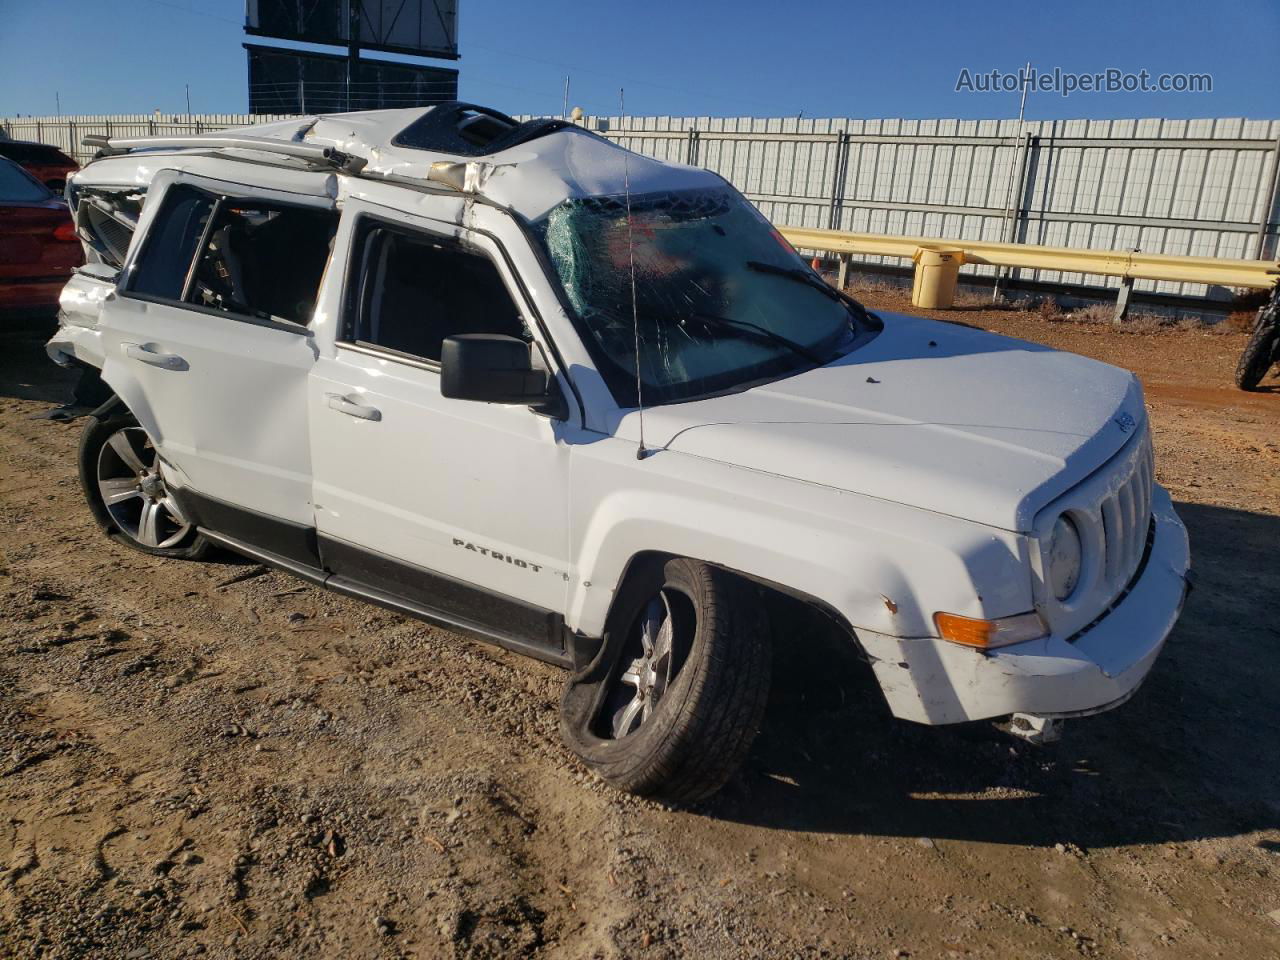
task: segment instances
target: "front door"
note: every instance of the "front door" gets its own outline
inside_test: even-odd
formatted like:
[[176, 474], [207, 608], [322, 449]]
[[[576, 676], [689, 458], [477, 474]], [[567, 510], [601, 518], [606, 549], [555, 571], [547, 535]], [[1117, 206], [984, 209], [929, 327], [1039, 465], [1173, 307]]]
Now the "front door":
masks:
[[520, 297], [494, 242], [455, 226], [354, 200], [347, 203], [339, 246], [349, 250], [345, 296], [332, 354], [320, 357], [310, 375], [309, 400], [317, 528], [325, 565], [338, 575], [449, 615], [463, 627], [498, 626], [500, 633], [546, 639], [564, 610], [568, 575], [568, 426], [527, 408], [445, 398], [440, 393], [439, 350], [444, 337], [465, 333], [497, 333], [523, 337], [539, 352], [530, 306]]
[[310, 461], [306, 423], [306, 383], [317, 352], [308, 326], [337, 220], [331, 199], [289, 196], [288, 202], [221, 184], [161, 174], [148, 202], [155, 203], [118, 290], [104, 305], [101, 317], [104, 357], [103, 376], [150, 435], [184, 504], [195, 504], [199, 522], [232, 537], [299, 560], [314, 560], [314, 549], [303, 548], [313, 526]]

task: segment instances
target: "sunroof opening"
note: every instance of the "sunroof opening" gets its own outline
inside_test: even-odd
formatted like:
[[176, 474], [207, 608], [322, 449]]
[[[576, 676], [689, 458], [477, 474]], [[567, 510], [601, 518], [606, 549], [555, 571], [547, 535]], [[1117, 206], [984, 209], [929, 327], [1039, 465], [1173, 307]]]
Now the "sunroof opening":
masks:
[[480, 156], [501, 151], [510, 147], [574, 125], [561, 119], [537, 119], [521, 122], [497, 110], [473, 104], [454, 101], [437, 105], [425, 113], [393, 138], [392, 145], [464, 156]]
[[457, 129], [460, 136], [469, 143], [485, 148], [518, 125], [510, 118], [501, 118], [468, 110], [457, 123]]

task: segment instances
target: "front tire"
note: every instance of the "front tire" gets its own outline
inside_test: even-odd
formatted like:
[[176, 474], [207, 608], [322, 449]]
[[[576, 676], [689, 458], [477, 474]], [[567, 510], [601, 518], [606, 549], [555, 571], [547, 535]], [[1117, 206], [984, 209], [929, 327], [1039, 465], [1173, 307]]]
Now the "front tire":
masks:
[[1237, 365], [1235, 376], [1236, 383], [1239, 388], [1246, 391], [1255, 390], [1277, 357], [1277, 346], [1280, 341], [1280, 318], [1274, 316], [1278, 308], [1273, 304], [1264, 308]]
[[109, 536], [138, 551], [156, 556], [196, 560], [202, 558], [210, 548], [209, 543], [186, 517], [165, 484], [157, 452], [148, 435], [131, 414], [88, 419], [81, 437], [78, 458], [80, 484], [90, 510], [98, 524]]
[[765, 710], [771, 671], [770, 638], [757, 589], [726, 571], [697, 561], [679, 558], [651, 565], [627, 579], [616, 602], [600, 658], [567, 683], [561, 706], [561, 730], [564, 740], [599, 777], [621, 790], [684, 805], [716, 793], [741, 766], [759, 729]]

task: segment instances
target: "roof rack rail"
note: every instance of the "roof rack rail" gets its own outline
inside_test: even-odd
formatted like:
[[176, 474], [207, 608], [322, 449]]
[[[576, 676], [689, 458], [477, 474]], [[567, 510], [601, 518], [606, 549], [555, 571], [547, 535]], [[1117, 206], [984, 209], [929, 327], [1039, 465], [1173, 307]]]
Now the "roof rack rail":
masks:
[[133, 138], [109, 138], [98, 135], [88, 135], [81, 142], [86, 146], [100, 147], [107, 155], [123, 153], [138, 149], [161, 148], [177, 148], [246, 149], [294, 157], [334, 167], [353, 174], [362, 170], [367, 163], [366, 159], [333, 148], [274, 139], [230, 136], [164, 136]]

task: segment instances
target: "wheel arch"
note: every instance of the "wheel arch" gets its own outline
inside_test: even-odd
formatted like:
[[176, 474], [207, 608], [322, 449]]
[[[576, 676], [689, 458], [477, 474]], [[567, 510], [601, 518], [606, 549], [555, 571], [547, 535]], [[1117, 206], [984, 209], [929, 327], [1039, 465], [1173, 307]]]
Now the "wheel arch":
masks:
[[624, 587], [642, 571], [648, 571], [673, 559], [686, 559], [714, 567], [756, 586], [766, 595], [770, 594], [796, 601], [827, 618], [862, 652], [862, 647], [855, 629], [846, 616], [827, 601], [795, 587], [735, 567], [731, 565], [699, 557], [658, 550], [641, 550], [632, 555], [625, 565], [613, 591], [613, 597], [605, 618], [606, 632], [613, 623]]
[[100, 420], [106, 417], [121, 414], [132, 414], [131, 410], [119, 396], [113, 392], [109, 398], [89, 414], [92, 418]]

